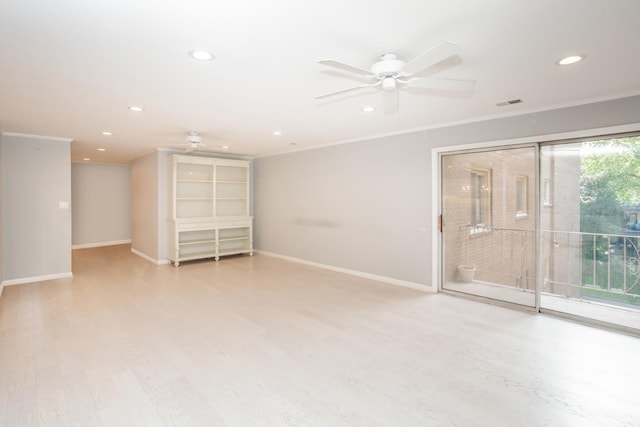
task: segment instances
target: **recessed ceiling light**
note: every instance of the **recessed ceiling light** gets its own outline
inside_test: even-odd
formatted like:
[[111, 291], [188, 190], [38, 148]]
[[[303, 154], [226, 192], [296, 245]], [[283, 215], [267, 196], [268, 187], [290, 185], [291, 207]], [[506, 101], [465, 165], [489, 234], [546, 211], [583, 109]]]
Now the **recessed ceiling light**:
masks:
[[136, 112], [140, 112], [144, 111], [144, 108], [142, 106], [138, 106], [134, 105], [135, 106], [128, 106], [129, 110]]
[[556, 63], [559, 65], [568, 65], [576, 63], [584, 59], [585, 55], [572, 55], [561, 59]]
[[107, 150], [104, 148], [98, 148], [97, 150], [103, 152]]
[[89, 161], [92, 159], [88, 158], [83, 158], [83, 161]]
[[282, 135], [282, 132], [280, 131], [274, 131], [273, 134], [274, 136], [278, 136]]
[[375, 111], [375, 108], [371, 106], [365, 106], [361, 108], [362, 113], [363, 112], [367, 112], [366, 113]]
[[222, 149], [226, 149], [224, 150], [231, 148], [229, 146], [225, 145], [221, 146]]
[[200, 61], [210, 61], [214, 59], [214, 55], [207, 51], [201, 50], [194, 50], [189, 52], [189, 54], [192, 58], [197, 60]]
[[112, 132], [108, 131], [103, 131], [101, 134], [105, 136], [111, 136], [113, 135]]

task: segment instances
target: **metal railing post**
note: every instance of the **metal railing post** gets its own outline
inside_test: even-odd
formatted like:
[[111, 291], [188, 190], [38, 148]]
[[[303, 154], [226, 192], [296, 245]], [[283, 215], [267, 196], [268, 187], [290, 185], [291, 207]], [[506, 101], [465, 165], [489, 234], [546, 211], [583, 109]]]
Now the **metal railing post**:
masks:
[[624, 237], [623, 240], [623, 292], [626, 293], [627, 291], [627, 237]]
[[607, 269], [608, 273], [607, 278], [607, 290], [610, 291], [611, 289], [611, 237], [607, 235], [607, 246], [608, 264]]

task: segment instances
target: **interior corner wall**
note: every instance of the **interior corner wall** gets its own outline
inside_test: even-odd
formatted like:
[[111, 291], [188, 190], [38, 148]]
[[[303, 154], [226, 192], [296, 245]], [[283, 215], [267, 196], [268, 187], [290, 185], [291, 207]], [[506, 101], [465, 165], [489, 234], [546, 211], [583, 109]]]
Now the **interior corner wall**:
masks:
[[169, 217], [168, 208], [168, 191], [167, 187], [169, 181], [168, 170], [168, 153], [165, 151], [160, 151], [156, 153], [157, 159], [157, 172], [158, 188], [157, 186], [158, 196], [157, 215], [158, 227], [157, 231], [158, 237], [158, 260], [162, 263], [168, 262], [168, 221]]
[[434, 185], [431, 172], [432, 148], [484, 142], [498, 141], [640, 123], [640, 95], [578, 106], [434, 129], [268, 157], [254, 159], [255, 213], [254, 241], [256, 249], [302, 260], [423, 285], [431, 287], [433, 253], [431, 245], [437, 221], [432, 216], [432, 194]]
[[12, 134], [4, 134], [2, 141], [2, 230], [3, 280], [16, 283], [71, 275], [71, 180], [70, 141], [61, 139]]
[[103, 246], [111, 244], [126, 243], [131, 240], [131, 167], [127, 164], [72, 163], [71, 169], [72, 189], [72, 243], [74, 247], [80, 247]]
[[159, 201], [158, 162], [158, 155], [156, 151], [147, 155], [131, 161], [131, 247], [133, 251], [155, 262], [159, 262], [159, 237], [158, 228], [159, 224], [158, 205]]

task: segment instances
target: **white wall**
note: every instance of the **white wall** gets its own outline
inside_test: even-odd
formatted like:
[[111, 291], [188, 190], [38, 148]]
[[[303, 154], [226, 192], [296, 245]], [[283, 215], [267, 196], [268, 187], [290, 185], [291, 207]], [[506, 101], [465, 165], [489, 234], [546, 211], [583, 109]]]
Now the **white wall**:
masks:
[[4, 255], [3, 254], [3, 222], [3, 208], [2, 210], [4, 196], [3, 195], [3, 173], [2, 175], [4, 153], [3, 142], [4, 136], [2, 132], [0, 132], [0, 297], [1, 297], [3, 290], [4, 285], [3, 284], [4, 271], [3, 264]]
[[426, 262], [416, 262], [418, 253], [424, 256], [428, 249], [427, 229], [428, 225], [428, 192], [423, 189], [429, 178], [429, 147], [424, 139], [414, 136], [399, 136], [395, 138], [343, 145], [254, 160], [255, 240], [257, 248], [270, 252], [342, 268], [354, 270], [420, 284], [428, 270]]
[[154, 152], [131, 162], [131, 205], [132, 251], [154, 262], [159, 262], [159, 237], [158, 228], [159, 224], [158, 203], [159, 194], [158, 169], [158, 153]]
[[162, 263], [168, 262], [168, 221], [169, 217], [168, 208], [168, 185], [169, 180], [168, 175], [168, 153], [164, 151], [156, 152], [157, 159], [158, 201], [157, 211], [158, 231], [158, 248], [157, 259]]
[[[39, 137], [14, 134], [4, 134], [2, 142], [2, 199], [3, 259], [4, 271], [3, 280], [7, 283], [18, 283], [71, 276], [71, 182], [70, 139]], [[59, 203], [68, 203], [68, 208], [61, 207]]]
[[115, 164], [72, 163], [71, 169], [72, 203], [72, 243], [74, 248], [100, 246], [112, 244], [127, 243], [131, 241], [131, 169], [129, 165]]
[[402, 281], [431, 286], [433, 254], [431, 244], [437, 221], [432, 216], [431, 148], [511, 139], [630, 124], [640, 123], [640, 96], [460, 125], [270, 157], [254, 159], [255, 206], [255, 246], [259, 250]]

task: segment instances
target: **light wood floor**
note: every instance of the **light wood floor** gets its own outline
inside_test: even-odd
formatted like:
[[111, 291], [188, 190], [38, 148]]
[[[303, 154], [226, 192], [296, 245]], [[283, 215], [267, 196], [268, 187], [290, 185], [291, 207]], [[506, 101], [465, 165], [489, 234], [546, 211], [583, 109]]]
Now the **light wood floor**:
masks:
[[160, 426], [165, 425], [246, 426], [640, 426], [640, 339], [549, 317], [479, 303], [447, 295], [424, 293], [263, 256], [225, 258], [218, 262], [185, 263], [179, 267], [153, 265], [131, 254], [128, 246], [74, 250], [74, 278], [7, 287], [0, 301], [0, 426]]

